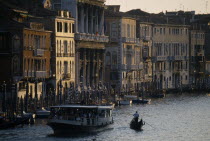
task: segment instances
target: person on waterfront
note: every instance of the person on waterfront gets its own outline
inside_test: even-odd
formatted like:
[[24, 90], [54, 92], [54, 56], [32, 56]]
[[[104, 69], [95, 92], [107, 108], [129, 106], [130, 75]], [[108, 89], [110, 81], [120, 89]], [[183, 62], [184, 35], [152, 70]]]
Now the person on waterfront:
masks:
[[133, 115], [134, 117], [135, 122], [137, 123], [138, 121], [139, 115], [137, 110], [136, 113]]

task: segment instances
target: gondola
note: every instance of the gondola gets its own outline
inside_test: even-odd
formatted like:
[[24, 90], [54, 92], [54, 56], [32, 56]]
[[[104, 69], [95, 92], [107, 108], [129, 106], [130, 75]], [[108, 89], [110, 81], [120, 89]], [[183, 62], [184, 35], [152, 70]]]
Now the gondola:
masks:
[[145, 125], [145, 121], [144, 123], [142, 119], [141, 120], [137, 122], [134, 117], [130, 123], [130, 128], [135, 130], [138, 131], [142, 131], [143, 124], [144, 125]]

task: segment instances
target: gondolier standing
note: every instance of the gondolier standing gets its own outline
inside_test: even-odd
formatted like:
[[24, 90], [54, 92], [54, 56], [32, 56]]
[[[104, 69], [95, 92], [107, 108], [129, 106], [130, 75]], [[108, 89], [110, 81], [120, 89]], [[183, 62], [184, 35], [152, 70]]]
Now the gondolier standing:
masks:
[[133, 115], [136, 123], [138, 123], [138, 121], [139, 115], [137, 110], [136, 113]]

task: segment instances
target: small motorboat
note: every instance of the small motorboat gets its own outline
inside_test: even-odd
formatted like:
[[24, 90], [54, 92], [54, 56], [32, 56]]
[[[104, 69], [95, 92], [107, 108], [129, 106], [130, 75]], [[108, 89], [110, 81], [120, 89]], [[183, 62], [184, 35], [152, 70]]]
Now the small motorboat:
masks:
[[151, 99], [136, 99], [131, 101], [133, 102], [131, 103], [136, 104], [146, 104], [150, 103]]
[[119, 103], [119, 105], [128, 105], [132, 104], [132, 100], [120, 100]]
[[136, 121], [134, 117], [130, 123], [130, 128], [138, 131], [142, 131], [143, 124], [144, 125], [145, 125], [145, 121], [144, 123], [142, 119], [140, 121]]
[[154, 98], [164, 98], [165, 96], [166, 95], [162, 93], [158, 93], [156, 94], [152, 94], [151, 97]]

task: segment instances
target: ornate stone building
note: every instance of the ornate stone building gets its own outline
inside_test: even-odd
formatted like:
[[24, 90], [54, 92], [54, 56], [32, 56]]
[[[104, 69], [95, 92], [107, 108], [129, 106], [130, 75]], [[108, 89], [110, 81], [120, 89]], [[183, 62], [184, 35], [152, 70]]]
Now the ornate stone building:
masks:
[[117, 11], [109, 10], [106, 11], [106, 16], [105, 21], [107, 26], [106, 35], [110, 36], [110, 41], [106, 46], [106, 82], [107, 82], [116, 90], [122, 93], [129, 93], [136, 92], [140, 87], [141, 81], [141, 77], [140, 77], [142, 72], [143, 66], [141, 58], [141, 50], [138, 37], [137, 39], [136, 36], [136, 20], [127, 16], [124, 14]]
[[154, 24], [153, 27], [153, 45], [152, 56], [154, 57], [153, 64], [153, 78], [156, 83], [157, 81], [157, 87], [160, 89], [171, 89], [183, 87], [188, 86], [190, 78], [189, 77], [189, 32], [189, 26], [182, 25], [160, 24]]
[[137, 31], [139, 35], [140, 39], [140, 43], [142, 54], [142, 61], [144, 65], [144, 74], [142, 78], [144, 79], [144, 81], [148, 87], [153, 81], [152, 76], [153, 75], [152, 62], [152, 53], [153, 47], [152, 49], [153, 41], [152, 39], [153, 35], [153, 24], [151, 23], [146, 23], [142, 22], [138, 25], [139, 27], [139, 31]]
[[191, 81], [190, 81], [194, 88], [195, 87], [202, 87], [200, 86], [204, 85], [205, 73], [205, 30], [201, 30], [199, 26], [197, 26], [193, 25], [191, 30], [190, 33], [190, 68], [190, 73]]
[[104, 59], [105, 45], [108, 41], [108, 37], [104, 35], [104, 16], [105, 0], [82, 0], [84, 1], [76, 0], [53, 0], [52, 3], [53, 8], [57, 10], [69, 10], [72, 14], [75, 19], [75, 30], [76, 52], [76, 82], [78, 85], [83, 84], [85, 87], [89, 85], [91, 86], [95, 86], [99, 84], [99, 82], [104, 83]]

